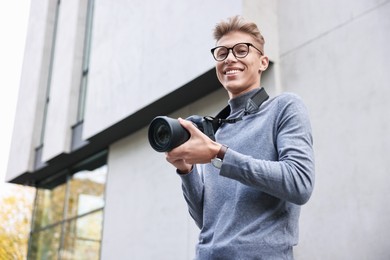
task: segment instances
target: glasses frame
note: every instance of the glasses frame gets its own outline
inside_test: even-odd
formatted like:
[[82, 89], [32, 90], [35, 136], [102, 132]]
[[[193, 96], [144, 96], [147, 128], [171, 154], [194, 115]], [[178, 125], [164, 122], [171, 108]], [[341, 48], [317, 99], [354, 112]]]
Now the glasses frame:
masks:
[[[241, 58], [245, 58], [249, 53], [249, 47], [253, 47], [255, 49], [260, 52], [261, 55], [264, 55], [263, 52], [256, 47], [251, 43], [238, 43], [229, 48], [225, 46], [217, 46], [213, 48], [210, 50], [214, 59], [219, 62], [226, 60], [226, 59], [229, 55], [230, 51], [231, 51], [235, 58], [239, 59]], [[236, 52], [235, 54], [234, 48], [238, 45], [239, 45], [242, 44], [247, 45], [248, 49], [248, 51], [246, 55], [244, 56], [237, 57]], [[225, 48], [227, 49], [227, 53], [225, 57], [222, 59], [217, 59], [215, 55], [214, 54], [215, 50], [219, 48]]]

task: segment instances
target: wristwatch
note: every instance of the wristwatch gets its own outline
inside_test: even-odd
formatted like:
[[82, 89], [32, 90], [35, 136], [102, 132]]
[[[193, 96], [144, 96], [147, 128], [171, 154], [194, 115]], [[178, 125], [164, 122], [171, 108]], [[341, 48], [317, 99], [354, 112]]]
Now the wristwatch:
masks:
[[211, 160], [212, 165], [218, 169], [220, 169], [222, 167], [223, 159], [228, 148], [228, 146], [224, 145], [223, 144], [217, 154], [217, 156]]

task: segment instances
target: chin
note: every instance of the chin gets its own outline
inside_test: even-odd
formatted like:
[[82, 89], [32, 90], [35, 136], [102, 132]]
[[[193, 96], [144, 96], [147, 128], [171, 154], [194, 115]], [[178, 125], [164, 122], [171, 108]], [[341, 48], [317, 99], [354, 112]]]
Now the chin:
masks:
[[233, 88], [227, 88], [225, 89], [229, 92], [229, 96], [232, 97], [230, 98], [238, 96], [244, 93], [245, 92], [247, 91], [245, 89]]
[[223, 84], [225, 88], [226, 89], [230, 91], [238, 90], [238, 92], [241, 88], [242, 84], [240, 84], [237, 82], [233, 82], [229, 81], [231, 82], [225, 82], [225, 84]]

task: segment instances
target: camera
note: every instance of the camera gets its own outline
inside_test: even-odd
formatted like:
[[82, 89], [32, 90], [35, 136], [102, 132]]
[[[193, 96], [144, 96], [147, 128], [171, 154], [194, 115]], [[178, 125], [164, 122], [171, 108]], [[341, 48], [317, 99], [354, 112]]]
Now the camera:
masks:
[[[152, 148], [158, 152], [166, 152], [171, 150], [179, 146], [184, 143], [190, 138], [190, 134], [185, 128], [181, 126], [180, 122], [176, 119], [165, 116], [156, 116], [151, 122], [149, 126], [148, 132], [148, 136], [149, 142]], [[211, 121], [206, 117], [202, 117], [197, 115], [194, 115], [187, 118], [186, 119], [190, 121], [201, 131], [206, 135], [213, 140], [215, 140], [214, 133], [213, 125]]]

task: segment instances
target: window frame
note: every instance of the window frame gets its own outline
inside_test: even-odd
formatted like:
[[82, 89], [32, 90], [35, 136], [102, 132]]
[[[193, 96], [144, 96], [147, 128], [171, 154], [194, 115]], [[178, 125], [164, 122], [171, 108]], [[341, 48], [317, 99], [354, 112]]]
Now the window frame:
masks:
[[[36, 254], [40, 252], [39, 248], [40, 244], [39, 240], [41, 239], [40, 235], [50, 234], [51, 231], [60, 230], [59, 239], [57, 242], [55, 238], [49, 239], [49, 241], [55, 241], [56, 243], [53, 248], [56, 248], [56, 259], [61, 259], [61, 255], [65, 245], [65, 240], [68, 235], [66, 228], [73, 222], [93, 215], [100, 212], [100, 216], [96, 216], [101, 218], [100, 235], [99, 239], [94, 241], [99, 243], [99, 257], [101, 252], [101, 245], [103, 226], [103, 222], [105, 203], [105, 187], [107, 180], [108, 171], [107, 158], [107, 151], [105, 150], [74, 165], [65, 171], [63, 171], [52, 178], [48, 178], [41, 183], [36, 190], [33, 213], [32, 214], [31, 228], [28, 245], [27, 259], [33, 259]], [[96, 172], [104, 175], [103, 186], [101, 192], [103, 202], [101, 206], [95, 207], [81, 213], [73, 214], [69, 215], [69, 202], [71, 198], [71, 190], [72, 181], [77, 180], [76, 175], [82, 173], [86, 173], [87, 177], [87, 180], [90, 180], [89, 175], [102, 168], [104, 173]], [[62, 212], [61, 219], [56, 218], [56, 221], [48, 222], [43, 224], [41, 223], [42, 219], [45, 214], [45, 205], [41, 209], [39, 204], [46, 199], [41, 200], [42, 193], [46, 192], [47, 190], [52, 191], [57, 188], [61, 188], [62, 184], [65, 190], [63, 198], [59, 198], [63, 206], [60, 206]], [[84, 193], [74, 193], [81, 196]], [[77, 208], [80, 204], [76, 204]], [[50, 213], [50, 209], [46, 213]]]

